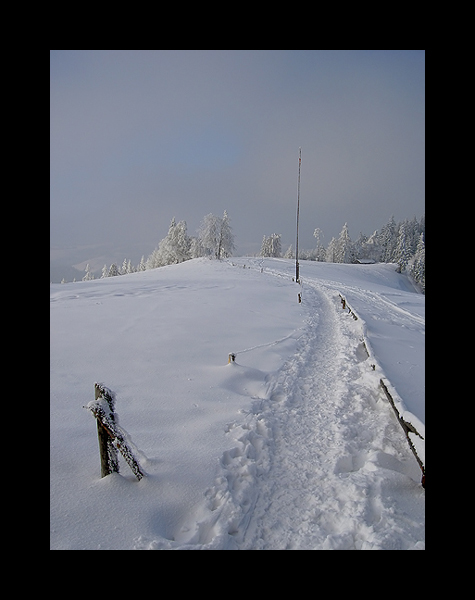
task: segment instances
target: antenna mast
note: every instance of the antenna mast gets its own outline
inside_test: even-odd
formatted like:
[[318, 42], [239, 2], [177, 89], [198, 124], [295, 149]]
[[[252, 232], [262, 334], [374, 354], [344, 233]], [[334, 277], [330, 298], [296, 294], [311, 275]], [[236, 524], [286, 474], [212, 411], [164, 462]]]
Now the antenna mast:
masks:
[[298, 242], [299, 220], [299, 210], [300, 188], [300, 182], [301, 160], [301, 147], [299, 147], [299, 158], [298, 181], [298, 189], [297, 212], [297, 222], [296, 245], [296, 282], [299, 283], [299, 272], [298, 251]]

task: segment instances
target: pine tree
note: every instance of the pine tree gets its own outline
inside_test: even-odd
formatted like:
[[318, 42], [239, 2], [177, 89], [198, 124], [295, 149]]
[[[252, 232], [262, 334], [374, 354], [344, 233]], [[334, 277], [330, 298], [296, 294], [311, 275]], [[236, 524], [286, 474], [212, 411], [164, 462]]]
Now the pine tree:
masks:
[[264, 235], [263, 238], [261, 245], [260, 256], [265, 257], [269, 256], [268, 255], [269, 250], [268, 245], [268, 239], [266, 235]]
[[198, 235], [200, 244], [203, 249], [203, 255], [211, 258], [215, 258], [218, 244], [218, 217], [210, 213], [203, 218], [198, 231]]
[[398, 235], [396, 245], [393, 256], [393, 261], [398, 263], [398, 272], [402, 273], [405, 269], [411, 257], [411, 252], [410, 245], [407, 238], [406, 229], [406, 222], [402, 222], [399, 227]]
[[425, 249], [424, 234], [421, 232], [417, 246], [416, 252], [411, 262], [410, 266], [409, 271], [414, 280], [419, 284], [423, 293], [425, 293]]
[[364, 244], [364, 253], [366, 254], [366, 258], [373, 260], [376, 262], [381, 262], [381, 248], [379, 243], [378, 232], [374, 231], [373, 233]]
[[337, 262], [337, 241], [333, 236], [327, 248], [325, 257], [325, 261], [328, 262], [333, 263]]
[[235, 249], [234, 238], [230, 224], [229, 217], [225, 209], [220, 225], [220, 233], [219, 237], [217, 257], [218, 259], [231, 257]]
[[290, 244], [287, 250], [284, 255], [284, 258], [291, 259], [295, 258], [294, 253], [292, 248], [292, 244], [291, 246]]
[[270, 244], [271, 256], [276, 258], [281, 257], [281, 234], [272, 233], [270, 240]]
[[382, 228], [378, 237], [382, 252], [381, 257], [381, 261], [387, 263], [393, 261], [393, 255], [397, 240], [397, 228], [393, 214], [388, 223]]
[[89, 262], [86, 266], [85, 270], [86, 274], [85, 275], [82, 279], [82, 281], [86, 281], [93, 280], [95, 279], [94, 275], [90, 272], [90, 267]]
[[157, 247], [148, 258], [145, 264], [147, 269], [152, 269], [171, 264], [177, 264], [182, 262], [191, 258], [190, 249], [190, 239], [187, 234], [187, 225], [185, 221], [176, 222], [175, 217], [173, 217], [166, 237], [162, 239]]
[[187, 234], [187, 226], [186, 221], [182, 220], [177, 225], [174, 231], [172, 242], [173, 256], [174, 264], [180, 263], [190, 259], [191, 258], [190, 251], [190, 239]]
[[108, 275], [106, 276], [111, 277], [112, 277], [120, 275], [119, 270], [116, 264], [114, 263], [112, 263], [109, 269]]
[[108, 277], [108, 271], [107, 266], [105, 263], [102, 269], [101, 279]]
[[326, 252], [322, 242], [324, 236], [322, 231], [320, 228], [316, 228], [313, 234], [317, 241], [316, 245], [316, 249], [314, 255], [316, 260], [321, 262], [325, 261]]
[[353, 262], [354, 258], [353, 245], [349, 233], [347, 223], [345, 223], [339, 236], [336, 246], [336, 262], [341, 263], [349, 263]]
[[264, 257], [281, 257], [281, 234], [272, 233], [268, 238], [264, 235], [262, 243], [260, 256]]

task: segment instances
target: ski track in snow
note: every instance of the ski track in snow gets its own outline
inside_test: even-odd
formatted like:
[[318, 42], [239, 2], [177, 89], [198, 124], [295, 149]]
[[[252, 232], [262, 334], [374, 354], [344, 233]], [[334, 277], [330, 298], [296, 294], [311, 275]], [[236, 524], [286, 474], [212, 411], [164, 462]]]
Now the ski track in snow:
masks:
[[[174, 540], [136, 538], [135, 549], [424, 549], [424, 511], [425, 493], [419, 483], [421, 474], [393, 413], [378, 386], [380, 374], [371, 369], [361, 343], [361, 325], [341, 308], [339, 294], [328, 285], [305, 281], [303, 302], [308, 311], [308, 324], [298, 341], [298, 351], [275, 373], [270, 374], [254, 399], [251, 411], [240, 420], [228, 424], [229, 449], [222, 456], [215, 484], [206, 491], [206, 506], [188, 520]], [[407, 320], [417, 324], [418, 318], [407, 312]], [[230, 364], [229, 369], [240, 369], [240, 364]]]

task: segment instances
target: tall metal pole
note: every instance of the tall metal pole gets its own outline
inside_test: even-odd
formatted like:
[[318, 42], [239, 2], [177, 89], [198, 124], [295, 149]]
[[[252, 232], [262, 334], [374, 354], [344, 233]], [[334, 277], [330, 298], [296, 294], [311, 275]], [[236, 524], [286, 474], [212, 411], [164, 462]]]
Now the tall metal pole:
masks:
[[297, 212], [297, 222], [296, 245], [296, 282], [299, 283], [299, 272], [298, 251], [298, 242], [299, 220], [299, 210], [300, 188], [300, 181], [301, 159], [301, 147], [299, 147], [299, 158], [298, 181], [298, 189]]

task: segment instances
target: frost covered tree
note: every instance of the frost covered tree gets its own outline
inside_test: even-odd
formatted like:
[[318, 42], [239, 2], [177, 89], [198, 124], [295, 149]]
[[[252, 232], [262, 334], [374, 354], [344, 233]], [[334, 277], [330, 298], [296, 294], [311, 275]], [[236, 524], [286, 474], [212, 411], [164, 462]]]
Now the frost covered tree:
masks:
[[326, 252], [324, 247], [322, 243], [324, 235], [320, 228], [316, 228], [313, 234], [317, 241], [316, 244], [316, 249], [314, 255], [316, 260], [321, 262], [325, 261]]
[[216, 216], [211, 213], [204, 217], [200, 225], [198, 232], [198, 236], [199, 244], [203, 251], [203, 256], [219, 259], [231, 256], [235, 248], [234, 239], [230, 225], [229, 216], [225, 210], [222, 218]]
[[230, 220], [226, 210], [225, 210], [222, 217], [220, 225], [218, 247], [218, 259], [231, 257], [235, 249], [234, 238], [230, 224]]
[[398, 272], [403, 272], [406, 268], [407, 265], [411, 257], [411, 248], [410, 241], [406, 232], [406, 222], [402, 222], [399, 227], [398, 235], [395, 249], [393, 255], [392, 260], [398, 264]]
[[410, 263], [409, 269], [409, 273], [420, 287], [422, 292], [425, 293], [425, 249], [424, 234], [421, 232], [417, 246], [416, 252], [413, 258]]
[[381, 230], [379, 234], [379, 243], [381, 247], [381, 262], [392, 262], [397, 239], [396, 234], [397, 230], [397, 226], [395, 221], [394, 216], [391, 216], [389, 221]]
[[354, 258], [353, 244], [349, 235], [348, 226], [345, 222], [336, 244], [336, 250], [335, 255], [337, 263], [349, 263], [353, 262]]
[[207, 256], [211, 258], [218, 258], [217, 251], [218, 253], [219, 227], [219, 218], [211, 213], [210, 213], [203, 218], [203, 219], [198, 230], [198, 236], [199, 242], [203, 250], [203, 256]]
[[89, 263], [87, 263], [85, 269], [85, 276], [81, 279], [84, 281], [94, 280], [95, 278], [93, 274], [90, 270], [90, 266]]
[[146, 264], [146, 269], [152, 269], [171, 264], [177, 264], [185, 261], [191, 258], [190, 251], [190, 240], [187, 234], [187, 225], [185, 221], [176, 222], [175, 217], [173, 217], [166, 237], [161, 240], [158, 246], [147, 259]]
[[140, 262], [137, 268], [137, 271], [141, 272], [146, 270], [146, 263], [144, 257], [144, 255], [142, 255]]
[[281, 257], [281, 234], [272, 233], [268, 238], [264, 235], [262, 243], [261, 248], [260, 256], [265, 257]]
[[173, 236], [171, 242], [174, 254], [174, 260], [176, 264], [183, 262], [191, 258], [190, 253], [190, 239], [187, 233], [187, 226], [186, 221], [182, 220], [183, 221], [178, 222], [173, 232]]
[[102, 269], [101, 279], [109, 277], [108, 276], [108, 271], [107, 266], [105, 263]]
[[372, 235], [368, 239], [365, 243], [363, 247], [363, 254], [362, 258], [367, 258], [372, 260], [375, 262], [379, 262], [381, 259], [381, 248], [379, 242], [378, 236], [378, 232], [374, 231]]
[[325, 259], [326, 262], [334, 263], [337, 262], [337, 241], [333, 236], [326, 250]]
[[293, 253], [292, 245], [288, 245], [290, 246], [288, 248], [284, 255], [284, 258], [291, 259], [295, 258], [294, 251]]
[[200, 240], [198, 237], [191, 237], [190, 242], [190, 255], [192, 259], [195, 258], [199, 258], [204, 256], [205, 252]]
[[120, 275], [119, 269], [115, 263], [112, 263], [109, 269], [107, 277], [112, 277]]

